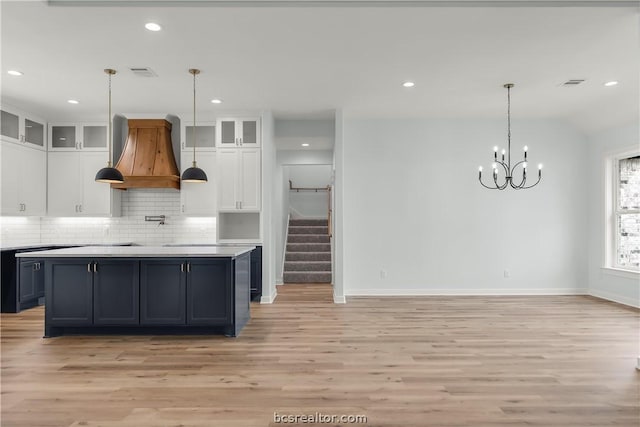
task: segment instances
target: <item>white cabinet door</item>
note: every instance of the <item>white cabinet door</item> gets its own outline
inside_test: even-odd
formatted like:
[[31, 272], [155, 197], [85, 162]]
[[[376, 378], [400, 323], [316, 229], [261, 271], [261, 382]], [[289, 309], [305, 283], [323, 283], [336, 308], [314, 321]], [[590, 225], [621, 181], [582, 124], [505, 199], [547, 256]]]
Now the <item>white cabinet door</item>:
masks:
[[[208, 180], [206, 183], [194, 183], [182, 182], [180, 190], [181, 198], [181, 211], [184, 215], [203, 216], [215, 216], [217, 204], [216, 185], [217, 174], [216, 173], [216, 153], [210, 151], [197, 153], [197, 166], [206, 172]], [[184, 170], [192, 166], [192, 152], [184, 151], [181, 154], [181, 171], [184, 172]]]
[[0, 112], [0, 135], [3, 140], [11, 142], [20, 143], [22, 142], [21, 127], [20, 123], [21, 119], [18, 111], [4, 106]]
[[244, 119], [240, 119], [237, 121], [238, 125], [238, 134], [240, 138], [240, 146], [249, 148], [252, 147], [256, 147], [260, 146], [260, 118], [246, 118]]
[[25, 166], [20, 164], [21, 153], [21, 147], [9, 142], [2, 141], [0, 148], [1, 182], [0, 188], [1, 192], [1, 211], [2, 215], [22, 215], [22, 206], [19, 197], [19, 188], [21, 175], [20, 170]]
[[218, 147], [235, 147], [239, 146], [239, 138], [237, 130], [236, 119], [221, 119], [217, 121], [216, 129], [217, 133], [216, 142]]
[[116, 190], [112, 190], [109, 184], [95, 182], [95, 174], [102, 168], [106, 166], [107, 156], [106, 152], [48, 152], [48, 204], [47, 211], [50, 216], [116, 216], [120, 214], [120, 194]]
[[94, 151], [108, 151], [108, 126], [104, 123], [56, 123], [48, 125], [49, 142], [48, 146], [50, 151], [73, 151], [77, 150]]
[[4, 141], [7, 141], [22, 144], [28, 147], [42, 150], [46, 150], [46, 121], [33, 115], [8, 106], [3, 106], [1, 111], [0, 126], [0, 135]]
[[81, 185], [80, 153], [74, 152], [48, 152], [48, 188], [47, 192], [48, 196], [47, 213], [51, 216], [74, 216], [79, 215], [80, 196]]
[[259, 211], [261, 207], [261, 182], [260, 149], [222, 149], [218, 150], [217, 172], [218, 188], [218, 210], [223, 211]]
[[46, 214], [46, 174], [47, 168], [46, 159], [47, 153], [38, 149], [26, 148], [22, 150], [22, 159], [19, 163], [21, 172], [20, 200], [23, 205], [23, 214], [33, 216], [42, 216]]
[[216, 170], [218, 197], [218, 209], [222, 211], [234, 210], [238, 209], [237, 197], [238, 191], [238, 150], [234, 149], [220, 149], [217, 153], [217, 165]]
[[[187, 119], [182, 122], [181, 131], [181, 148], [187, 152], [194, 147], [194, 140], [195, 142], [197, 152], [204, 151], [210, 151], [215, 150], [217, 134], [215, 122], [198, 122], [194, 132], [193, 123]], [[191, 159], [193, 155], [193, 151], [191, 151]]]
[[40, 150], [3, 141], [0, 154], [1, 158], [1, 198], [2, 215], [40, 216], [45, 214], [46, 202], [46, 153]]
[[81, 192], [82, 196], [79, 210], [80, 214], [89, 216], [96, 215], [110, 215], [112, 208], [112, 191], [110, 184], [95, 182], [95, 176], [98, 171], [106, 166], [108, 155], [102, 152], [85, 152], [80, 155], [82, 174], [80, 182], [81, 184]]
[[261, 207], [261, 184], [260, 149], [238, 149], [240, 173], [239, 177], [240, 185], [240, 209], [245, 210], [254, 210], [259, 211]]
[[216, 142], [217, 146], [221, 148], [225, 147], [229, 148], [233, 147], [237, 148], [244, 147], [250, 148], [260, 146], [261, 134], [260, 118], [253, 117], [251, 118], [236, 118], [218, 119], [216, 129], [217, 133]]

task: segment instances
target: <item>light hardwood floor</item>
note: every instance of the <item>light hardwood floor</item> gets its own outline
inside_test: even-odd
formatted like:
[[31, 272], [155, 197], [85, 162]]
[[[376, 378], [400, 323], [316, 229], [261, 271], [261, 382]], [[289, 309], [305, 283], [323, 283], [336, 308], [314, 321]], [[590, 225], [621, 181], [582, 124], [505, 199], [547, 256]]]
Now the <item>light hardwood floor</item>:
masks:
[[[43, 339], [43, 308], [1, 316], [2, 394], [1, 427], [18, 426], [154, 426], [263, 426], [296, 425], [274, 423], [274, 414], [367, 415], [367, 423], [350, 425], [401, 427], [498, 426], [598, 426], [640, 426], [640, 373], [634, 369], [639, 350], [640, 317], [638, 311], [585, 296], [473, 297], [350, 298], [347, 305], [332, 305], [331, 288], [323, 285], [286, 285], [278, 288], [279, 295], [274, 305], [252, 305], [252, 319], [238, 338], [210, 337], [143, 336], [63, 337]], [[349, 425], [337, 423], [300, 425]]]

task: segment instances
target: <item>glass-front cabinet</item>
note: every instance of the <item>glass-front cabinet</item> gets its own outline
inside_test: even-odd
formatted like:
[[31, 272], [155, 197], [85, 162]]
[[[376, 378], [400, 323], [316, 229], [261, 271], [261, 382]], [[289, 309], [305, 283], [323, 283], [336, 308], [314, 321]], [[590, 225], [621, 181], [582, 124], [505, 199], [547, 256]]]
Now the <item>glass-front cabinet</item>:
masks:
[[58, 124], [49, 124], [49, 150], [54, 151], [72, 151], [77, 150], [100, 151], [108, 150], [108, 128], [106, 123], [62, 123]]
[[25, 112], [4, 105], [0, 111], [0, 137], [5, 141], [23, 144], [42, 150], [45, 149], [44, 141], [46, 140], [46, 125], [44, 120]]
[[217, 146], [230, 148], [233, 147], [256, 147], [260, 146], [260, 118], [224, 118], [217, 121]]
[[192, 150], [195, 142], [196, 151], [210, 151], [215, 150], [216, 144], [216, 122], [202, 122], [197, 124], [195, 128], [192, 124], [185, 124], [183, 123], [181, 133], [181, 146], [182, 150]]

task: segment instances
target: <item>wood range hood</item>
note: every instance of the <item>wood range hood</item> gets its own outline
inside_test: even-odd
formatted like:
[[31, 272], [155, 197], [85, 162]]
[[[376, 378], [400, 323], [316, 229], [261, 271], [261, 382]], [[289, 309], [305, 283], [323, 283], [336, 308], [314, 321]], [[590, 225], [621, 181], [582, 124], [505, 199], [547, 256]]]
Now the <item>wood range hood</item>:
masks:
[[172, 146], [171, 135], [172, 124], [165, 119], [129, 119], [128, 124], [128, 134], [125, 146], [116, 167], [122, 174], [125, 182], [118, 184], [111, 184], [112, 188], [120, 189], [137, 188], [180, 188], [180, 177]]

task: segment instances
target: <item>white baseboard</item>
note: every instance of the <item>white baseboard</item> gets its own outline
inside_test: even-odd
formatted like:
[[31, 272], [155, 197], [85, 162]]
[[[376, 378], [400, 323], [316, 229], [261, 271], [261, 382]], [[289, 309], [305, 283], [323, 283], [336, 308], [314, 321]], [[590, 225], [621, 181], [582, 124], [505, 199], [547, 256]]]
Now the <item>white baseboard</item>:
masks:
[[618, 303], [636, 308], [640, 308], [640, 301], [624, 296], [622, 296], [604, 291], [598, 290], [589, 290], [589, 295], [599, 298]]
[[335, 304], [346, 304], [346, 298], [344, 295], [340, 296], [334, 294], [333, 296], [333, 300]]
[[272, 296], [262, 296], [260, 300], [260, 304], [272, 304], [275, 300], [277, 296], [277, 289]]
[[516, 296], [520, 295], [524, 296], [529, 295], [588, 295], [587, 289], [564, 288], [540, 289], [397, 289], [353, 289], [347, 290], [346, 295], [351, 296]]

